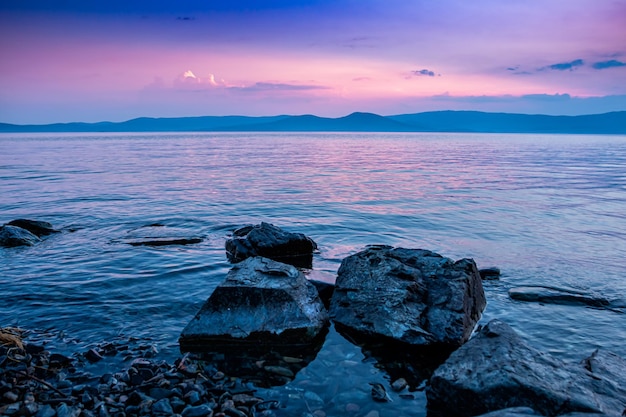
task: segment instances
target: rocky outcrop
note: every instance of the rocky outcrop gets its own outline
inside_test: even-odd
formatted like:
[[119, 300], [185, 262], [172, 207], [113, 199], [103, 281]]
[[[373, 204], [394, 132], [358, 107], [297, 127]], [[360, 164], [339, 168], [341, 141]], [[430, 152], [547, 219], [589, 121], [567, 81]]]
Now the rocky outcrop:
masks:
[[9, 222], [8, 225], [20, 227], [21, 228], [27, 230], [38, 237], [46, 236], [55, 233], [59, 233], [59, 231], [53, 228], [52, 224], [44, 221], [40, 221], [27, 219], [17, 219]]
[[299, 267], [311, 268], [313, 252], [317, 247], [316, 243], [310, 238], [301, 233], [293, 233], [285, 231], [280, 228], [268, 223], [263, 222], [254, 226], [246, 226], [233, 231], [233, 237], [227, 240], [225, 244], [228, 260], [234, 263], [239, 262], [249, 257], [260, 256], [286, 263]]
[[569, 365], [529, 346], [506, 324], [496, 319], [489, 323], [472, 339], [452, 354], [445, 363], [436, 370], [431, 379], [427, 394], [429, 415], [462, 416], [473, 416], [510, 407], [530, 407], [542, 415], [553, 416], [574, 412], [599, 413], [621, 415], [626, 407], [626, 361], [615, 355], [604, 352], [597, 352], [580, 364]]
[[180, 339], [181, 349], [186, 350], [202, 350], [209, 346], [213, 348], [218, 345], [303, 344], [312, 342], [327, 324], [328, 316], [315, 288], [296, 267], [260, 257], [253, 257], [234, 265], [224, 281], [218, 286], [200, 310], [182, 332]]
[[0, 226], [0, 247], [6, 247], [31, 246], [36, 243], [41, 241], [37, 236], [27, 230], [20, 227], [9, 225]]
[[428, 250], [396, 248], [388, 246], [372, 246], [363, 251], [344, 259], [338, 271], [335, 290], [331, 302], [330, 312], [339, 330], [343, 327], [362, 335], [377, 338], [386, 338], [416, 346], [439, 345], [458, 347], [468, 339], [486, 304], [482, 283], [474, 261], [470, 259], [462, 259], [456, 262]]
[[511, 298], [518, 301], [537, 302], [552, 304], [579, 305], [598, 307], [608, 307], [612, 304], [608, 299], [579, 291], [575, 290], [543, 286], [524, 286], [509, 289], [508, 293]]

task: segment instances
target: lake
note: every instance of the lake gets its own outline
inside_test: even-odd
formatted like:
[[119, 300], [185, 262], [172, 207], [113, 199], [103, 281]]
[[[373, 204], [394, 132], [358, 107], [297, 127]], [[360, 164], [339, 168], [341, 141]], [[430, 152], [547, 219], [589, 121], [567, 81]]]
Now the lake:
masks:
[[[178, 357], [178, 335], [230, 269], [223, 244], [234, 228], [263, 221], [312, 237], [319, 245], [310, 275], [332, 280], [343, 258], [373, 244], [428, 249], [454, 259], [473, 257], [479, 268], [497, 266], [503, 271], [500, 280], [484, 282], [488, 304], [481, 322], [499, 318], [508, 323], [533, 346], [566, 360], [578, 361], [600, 346], [626, 358], [626, 316], [614, 311], [572, 306], [517, 302], [508, 297], [508, 288], [525, 285], [543, 285], [571, 288], [615, 300], [626, 296], [626, 136], [409, 133], [405, 134], [355, 133], [160, 133], [104, 134], [0, 134], [0, 225], [16, 218], [44, 219], [63, 231], [32, 247], [0, 249], [0, 323], [62, 335], [49, 341], [49, 347], [65, 352], [81, 351], [113, 338], [134, 336], [154, 344], [163, 359]], [[389, 376], [378, 362], [331, 329], [316, 358], [288, 384], [259, 392], [285, 403], [294, 416], [307, 410], [308, 401], [322, 401], [327, 415], [342, 415], [348, 408], [353, 415], [425, 415], [423, 392], [416, 391], [412, 400], [391, 393], [394, 402], [384, 404], [372, 402], [370, 381], [389, 385]], [[131, 239], [142, 238], [159, 223], [158, 233], [203, 237], [202, 243], [186, 246], [136, 247], [126, 244]]]

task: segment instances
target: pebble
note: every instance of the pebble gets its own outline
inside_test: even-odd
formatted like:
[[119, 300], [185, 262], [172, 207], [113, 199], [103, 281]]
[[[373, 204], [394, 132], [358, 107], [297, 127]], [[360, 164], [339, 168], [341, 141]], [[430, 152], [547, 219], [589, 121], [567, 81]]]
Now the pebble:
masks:
[[[195, 417], [228, 416], [233, 417], [272, 416], [270, 409], [280, 407], [275, 401], [267, 401], [254, 395], [255, 390], [238, 379], [230, 377], [193, 355], [187, 355], [171, 364], [144, 357], [145, 352], [158, 352], [152, 344], [134, 349], [132, 341], [120, 347], [110, 342], [70, 357], [48, 352], [38, 345], [24, 344], [24, 348], [0, 346], [0, 357], [3, 369], [0, 373], [0, 416], [67, 417], [103, 417], [168, 416], [178, 414], [184, 417]], [[103, 361], [104, 357], [123, 356], [132, 355], [129, 368], [116, 372], [109, 372], [95, 376], [83, 370], [85, 365]], [[275, 371], [283, 373], [291, 372], [287, 367]]]
[[404, 378], [397, 378], [391, 385], [391, 387], [394, 391], [399, 392], [403, 390], [407, 387], [408, 383], [407, 382]]

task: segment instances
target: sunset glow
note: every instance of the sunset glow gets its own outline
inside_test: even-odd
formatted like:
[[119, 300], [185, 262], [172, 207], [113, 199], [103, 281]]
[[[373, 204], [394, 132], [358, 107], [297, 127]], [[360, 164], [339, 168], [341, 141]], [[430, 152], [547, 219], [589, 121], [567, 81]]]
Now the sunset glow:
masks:
[[461, 109], [554, 114], [587, 114], [626, 109], [626, 0], [520, 1], [386, 1], [318, 0], [253, 2], [249, 1], [220, 2], [188, 1], [181, 5], [173, 2], [109, 2], [94, 6], [90, 2], [68, 1], [57, 7], [48, 2], [8, 0], [0, 5], [0, 122], [19, 123], [120, 120], [143, 116], [314, 114], [337, 117], [356, 111], [394, 114], [446, 109]]

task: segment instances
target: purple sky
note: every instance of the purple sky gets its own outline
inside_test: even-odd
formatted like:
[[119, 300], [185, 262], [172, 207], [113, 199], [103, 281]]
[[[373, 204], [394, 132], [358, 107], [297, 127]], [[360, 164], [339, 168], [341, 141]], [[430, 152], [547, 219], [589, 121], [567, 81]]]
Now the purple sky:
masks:
[[325, 0], [213, 1], [209, 0], [149, 1], [43, 1], [3, 0], [0, 5], [0, 122], [25, 123], [120, 121], [142, 116], [163, 117], [210, 115], [241, 115], [312, 114], [336, 117], [358, 110], [386, 115], [448, 109], [555, 114], [586, 114], [626, 109], [626, 0]]

